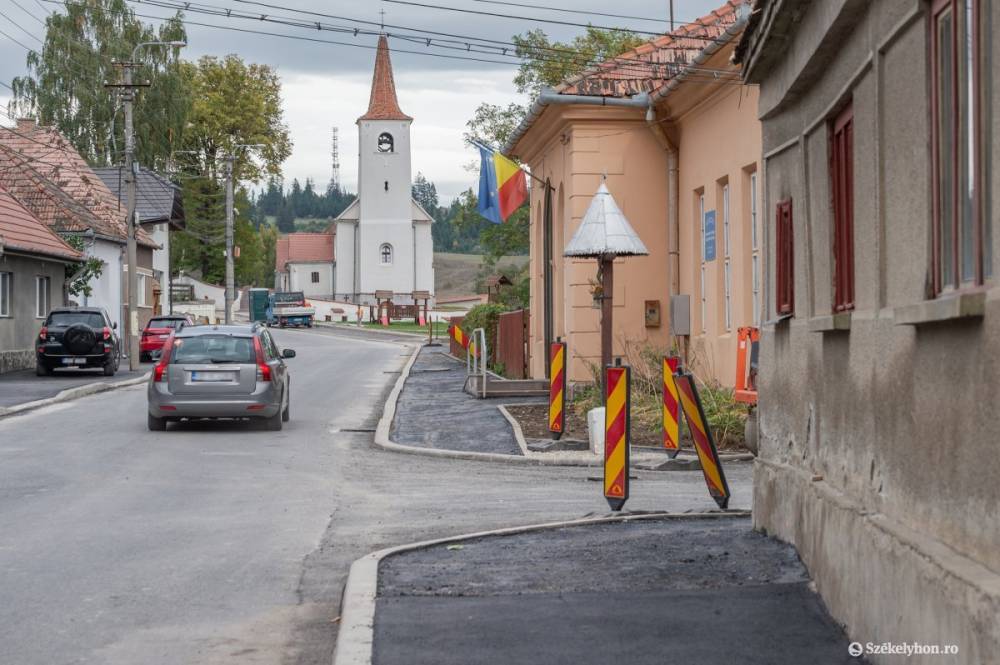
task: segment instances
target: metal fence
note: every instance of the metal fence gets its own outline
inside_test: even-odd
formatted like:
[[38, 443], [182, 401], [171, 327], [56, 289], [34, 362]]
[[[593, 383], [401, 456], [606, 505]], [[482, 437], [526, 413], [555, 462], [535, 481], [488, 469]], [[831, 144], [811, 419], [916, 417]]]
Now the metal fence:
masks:
[[515, 379], [523, 379], [529, 377], [529, 346], [528, 342], [529, 318], [528, 310], [523, 309], [501, 314], [499, 319], [495, 344], [495, 356], [497, 365], [502, 366], [504, 375], [508, 378]]

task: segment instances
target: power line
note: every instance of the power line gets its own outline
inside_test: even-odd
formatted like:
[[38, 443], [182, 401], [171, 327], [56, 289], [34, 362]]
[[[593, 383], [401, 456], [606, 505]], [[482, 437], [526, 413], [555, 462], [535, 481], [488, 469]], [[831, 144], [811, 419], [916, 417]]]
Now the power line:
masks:
[[34, 39], [40, 43], [44, 44], [43, 40], [42, 40], [19, 24], [4, 13], [0, 10], [0, 17], [2, 17], [33, 39]]
[[[613, 26], [607, 26], [556, 20], [537, 17], [530, 17], [491, 12], [423, 3], [406, 0], [382, 0], [385, 2], [428, 9], [432, 9], [518, 20], [586, 28], [594, 28], [611, 31], [622, 32], [630, 32], [658, 36], [663, 35], [663, 31], [652, 31], [631, 29]], [[695, 35], [674, 35], [675, 36], [712, 41], [715, 38]]]
[[664, 18], [655, 18], [617, 14], [592, 11], [570, 9], [531, 4], [502, 1], [503, 0], [471, 0], [479, 3], [527, 8], [580, 15], [599, 16], [611, 18], [618, 18], [630, 20], [636, 20], [661, 23], [664, 22]]
[[21, 10], [21, 11], [40, 23], [44, 26], [45, 24], [45, 20], [39, 18], [34, 14], [28, 10], [16, 0], [11, 0], [11, 2]]

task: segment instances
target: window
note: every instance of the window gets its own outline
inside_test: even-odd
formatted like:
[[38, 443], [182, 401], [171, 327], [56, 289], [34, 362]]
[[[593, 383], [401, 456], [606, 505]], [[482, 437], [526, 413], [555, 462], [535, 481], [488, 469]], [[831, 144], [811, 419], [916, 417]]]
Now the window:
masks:
[[724, 255], [727, 259], [730, 255], [730, 207], [729, 186], [728, 183], [722, 186], [723, 222], [723, 233]]
[[0, 317], [10, 317], [10, 313], [13, 275], [11, 272], [0, 272]]
[[50, 306], [50, 278], [47, 276], [36, 276], [36, 310], [35, 314], [36, 318], [45, 318], [49, 312]]
[[731, 261], [727, 258], [724, 263], [724, 311], [725, 327], [727, 331], [731, 330], [732, 324], [731, 295]]
[[701, 330], [703, 334], [707, 329], [707, 312], [706, 289], [706, 274], [705, 265], [703, 264], [700, 269], [701, 307]]
[[792, 212], [792, 200], [788, 199], [777, 203], [776, 210], [775, 256], [776, 285], [776, 311], [778, 315], [789, 316], [794, 314], [794, 254]]
[[705, 248], [706, 244], [705, 239], [706, 230], [705, 219], [705, 198], [703, 193], [699, 193], [699, 218], [700, 222], [702, 253], [702, 260], [705, 261]]
[[723, 271], [723, 286], [724, 322], [726, 331], [731, 330], [732, 317], [731, 300], [731, 266], [730, 255], [731, 251], [730, 236], [730, 189], [727, 181], [721, 188], [722, 209], [723, 243], [724, 260]]
[[147, 306], [147, 301], [146, 295], [147, 293], [147, 276], [140, 272], [137, 276], [137, 306]]
[[705, 198], [703, 190], [697, 191], [698, 201], [698, 212], [700, 223], [701, 256], [702, 260], [700, 270], [700, 324], [702, 333], [707, 332], [707, 302], [706, 279], [705, 257], [706, 251], [706, 235]]
[[391, 134], [384, 132], [378, 136], [377, 143], [377, 148], [378, 152], [387, 153], [393, 152], [394, 146], [394, 140]]
[[757, 172], [752, 172], [749, 177], [750, 203], [749, 207], [750, 213], [751, 259], [752, 304], [753, 326], [759, 326], [761, 321], [760, 284], [760, 270], [758, 218], [758, 205]]
[[990, 273], [991, 253], [991, 230], [985, 210], [982, 145], [983, 137], [980, 45], [991, 38], [982, 31], [982, 0], [936, 0], [932, 3], [931, 24], [933, 208], [933, 285], [935, 294], [969, 285], [980, 285]]
[[314, 271], [312, 272], [311, 273], [311, 283], [319, 283], [320, 279], [320, 276], [318, 271]]
[[387, 243], [383, 243], [380, 248], [380, 260], [382, 265], [391, 265], [393, 261], [392, 250], [392, 246]]
[[833, 219], [833, 279], [834, 289], [833, 312], [849, 311], [854, 308], [853, 180], [853, 115], [852, 108], [849, 104], [833, 121], [830, 126], [830, 164]]

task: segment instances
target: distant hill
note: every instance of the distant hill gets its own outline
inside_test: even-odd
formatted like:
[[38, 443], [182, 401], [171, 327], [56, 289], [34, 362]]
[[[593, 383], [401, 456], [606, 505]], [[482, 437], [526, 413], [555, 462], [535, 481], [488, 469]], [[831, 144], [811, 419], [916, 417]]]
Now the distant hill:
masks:
[[[477, 254], [464, 254], [435, 252], [434, 256], [436, 296], [444, 297], [474, 294], [476, 278], [482, 265], [482, 256]], [[528, 263], [528, 256], [518, 256], [502, 259], [498, 267], [502, 270], [521, 267]]]

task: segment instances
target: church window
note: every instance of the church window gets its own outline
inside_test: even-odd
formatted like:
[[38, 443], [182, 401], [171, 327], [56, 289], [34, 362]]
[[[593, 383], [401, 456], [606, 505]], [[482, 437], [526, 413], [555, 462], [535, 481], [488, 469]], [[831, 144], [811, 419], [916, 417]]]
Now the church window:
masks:
[[392, 264], [392, 246], [387, 243], [383, 243], [380, 248], [380, 256], [381, 264], [386, 265]]
[[394, 149], [394, 140], [391, 134], [384, 132], [378, 136], [377, 147], [378, 151], [384, 153], [391, 153]]

